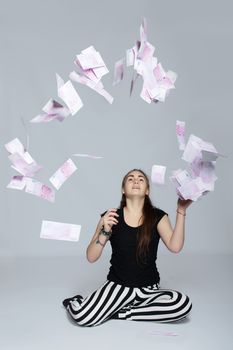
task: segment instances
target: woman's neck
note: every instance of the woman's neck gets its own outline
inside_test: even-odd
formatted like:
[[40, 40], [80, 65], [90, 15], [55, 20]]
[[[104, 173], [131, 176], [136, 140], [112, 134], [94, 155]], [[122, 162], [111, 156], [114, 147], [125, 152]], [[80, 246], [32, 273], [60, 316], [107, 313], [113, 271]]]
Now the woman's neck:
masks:
[[125, 208], [128, 213], [135, 215], [142, 215], [144, 203], [144, 198], [132, 199], [134, 200], [126, 198], [126, 206]]

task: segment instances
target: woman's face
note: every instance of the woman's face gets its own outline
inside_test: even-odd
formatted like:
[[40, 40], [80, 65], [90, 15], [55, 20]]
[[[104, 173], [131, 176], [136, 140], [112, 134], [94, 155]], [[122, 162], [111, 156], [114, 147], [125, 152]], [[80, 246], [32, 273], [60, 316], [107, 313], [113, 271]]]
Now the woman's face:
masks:
[[125, 195], [127, 197], [136, 197], [134, 196], [140, 197], [144, 197], [149, 194], [149, 190], [146, 178], [145, 177], [140, 171], [131, 171], [127, 176], [125, 180], [124, 187], [123, 185], [122, 191]]

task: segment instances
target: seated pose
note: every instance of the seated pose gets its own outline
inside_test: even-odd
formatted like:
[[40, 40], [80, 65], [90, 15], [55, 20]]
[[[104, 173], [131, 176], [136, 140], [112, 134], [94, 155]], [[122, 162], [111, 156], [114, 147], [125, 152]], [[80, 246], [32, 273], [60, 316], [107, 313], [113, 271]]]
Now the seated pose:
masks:
[[185, 318], [189, 313], [192, 307], [189, 297], [178, 291], [167, 289], [159, 289], [159, 283], [160, 279], [156, 264], [158, 245], [160, 237], [170, 252], [178, 253], [182, 249], [184, 242], [184, 232], [186, 209], [193, 201], [178, 199], [175, 229], [171, 225], [167, 213], [160, 209], [153, 206], [149, 196], [149, 180], [147, 176], [142, 170], [135, 169], [128, 172], [122, 180], [122, 197], [119, 209], [110, 209], [102, 214], [93, 237], [87, 248], [87, 258], [89, 262], [94, 262], [99, 259], [107, 242], [110, 241], [112, 249], [111, 264], [106, 282], [98, 289], [85, 298], [79, 295], [64, 300], [63, 304], [74, 321], [81, 326], [96, 326], [110, 319], [168, 322], [175, 321]]

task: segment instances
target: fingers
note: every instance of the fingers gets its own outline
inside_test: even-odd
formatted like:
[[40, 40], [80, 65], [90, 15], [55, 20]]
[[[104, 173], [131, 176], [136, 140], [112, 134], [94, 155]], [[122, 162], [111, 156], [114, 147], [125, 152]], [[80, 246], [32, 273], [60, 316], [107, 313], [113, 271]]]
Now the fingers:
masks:
[[104, 222], [104, 226], [106, 225], [110, 225], [108, 226], [112, 227], [112, 225], [115, 225], [119, 222], [115, 219], [113, 220], [108, 220]]
[[178, 198], [178, 203], [177, 201], [178, 206], [182, 209], [182, 208], [186, 209], [194, 202], [190, 199], [186, 199], [188, 200]]
[[120, 216], [116, 213], [117, 209], [113, 208], [111, 209], [109, 209], [103, 217], [103, 223], [104, 227], [106, 230], [111, 229], [112, 226], [117, 224], [118, 222], [117, 218]]
[[117, 209], [109, 209], [104, 216], [104, 218], [112, 218], [120, 216], [116, 213]]

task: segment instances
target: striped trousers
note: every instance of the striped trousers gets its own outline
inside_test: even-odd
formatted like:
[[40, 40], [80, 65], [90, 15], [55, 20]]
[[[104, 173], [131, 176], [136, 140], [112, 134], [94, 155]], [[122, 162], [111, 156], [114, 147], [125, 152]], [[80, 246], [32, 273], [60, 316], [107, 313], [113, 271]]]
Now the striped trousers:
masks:
[[157, 285], [137, 288], [123, 286], [111, 281], [107, 281], [104, 285], [85, 298], [79, 296], [67, 299], [66, 309], [74, 321], [81, 326], [96, 326], [112, 318], [116, 319], [142, 321], [149, 321], [170, 322], [179, 320], [186, 317], [190, 311], [192, 307], [189, 297], [177, 291], [165, 289], [159, 289]]

